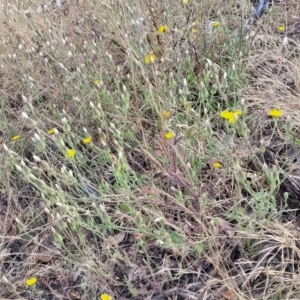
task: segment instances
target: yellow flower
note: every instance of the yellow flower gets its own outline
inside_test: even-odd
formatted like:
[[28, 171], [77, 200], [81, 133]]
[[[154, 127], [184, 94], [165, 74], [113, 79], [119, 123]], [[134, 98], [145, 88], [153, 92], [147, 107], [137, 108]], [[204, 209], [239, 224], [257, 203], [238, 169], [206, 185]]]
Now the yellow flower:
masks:
[[214, 164], [213, 162], [213, 167], [217, 169], [221, 169], [223, 167], [221, 163], [217, 162], [215, 162]]
[[48, 130], [48, 134], [53, 135], [55, 135], [56, 131], [56, 129], [54, 128], [52, 128]]
[[213, 23], [213, 27], [216, 28], [220, 26], [222, 24], [218, 21], [217, 21]]
[[238, 116], [242, 115], [242, 111], [238, 110], [234, 111], [224, 110], [226, 111], [222, 111], [220, 114], [221, 117], [228, 120], [231, 123], [235, 123], [237, 121], [238, 117]]
[[38, 280], [37, 277], [31, 277], [33, 278], [29, 278], [26, 282], [26, 285], [29, 286], [35, 285], [36, 284]]
[[277, 28], [279, 32], [279, 33], [283, 33], [285, 30], [285, 26], [283, 25], [278, 26]]
[[20, 135], [16, 135], [11, 138], [13, 139], [11, 140], [16, 141], [20, 139]]
[[94, 84], [98, 87], [100, 87], [101, 81], [99, 79], [95, 79], [97, 80], [94, 80]]
[[92, 142], [92, 138], [93, 137], [90, 136], [86, 137], [86, 138], [82, 140], [82, 144], [87, 145], [91, 143]]
[[168, 139], [172, 139], [175, 135], [175, 134], [171, 132], [167, 132], [165, 135], [165, 138]]
[[150, 54], [146, 56], [145, 59], [145, 63], [148, 64], [153, 63], [156, 59], [157, 61], [157, 58], [155, 54]]
[[236, 110], [232, 112], [238, 116], [241, 116], [242, 115], [242, 111], [240, 110]]
[[158, 32], [161, 33], [167, 33], [165, 32], [169, 31], [169, 29], [167, 25], [162, 25], [158, 28]]
[[68, 149], [67, 154], [66, 152], [66, 156], [69, 158], [71, 158], [75, 157], [76, 153], [76, 150], [74, 149]]
[[278, 118], [282, 116], [283, 116], [283, 111], [279, 109], [272, 109], [269, 111], [269, 115], [274, 118]]
[[235, 112], [232, 112], [232, 116], [228, 119], [230, 123], [235, 123], [238, 119], [239, 114]]
[[112, 297], [108, 294], [103, 294], [100, 296], [101, 300], [112, 300]]
[[183, 0], [183, 3], [187, 4], [189, 1], [190, 0]]
[[164, 110], [163, 113], [164, 118], [169, 118], [171, 114], [171, 112], [167, 110]]
[[198, 30], [194, 28], [192, 28], [191, 32], [194, 33], [198, 32]]
[[232, 112], [228, 110], [224, 110], [226, 111], [223, 111], [220, 113], [221, 117], [225, 119], [229, 119], [232, 115]]

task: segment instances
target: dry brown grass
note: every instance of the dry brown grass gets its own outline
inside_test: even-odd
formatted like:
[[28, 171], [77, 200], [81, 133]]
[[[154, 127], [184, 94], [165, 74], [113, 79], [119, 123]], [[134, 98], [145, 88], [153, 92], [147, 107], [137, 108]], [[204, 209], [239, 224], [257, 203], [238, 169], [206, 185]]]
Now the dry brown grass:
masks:
[[[248, 38], [239, 35], [242, 15], [251, 13], [252, 5], [247, 1], [208, 1], [183, 3], [179, 1], [71, 1], [59, 8], [53, 3], [13, 1], [2, 4], [0, 12], [1, 52], [0, 77], [1, 101], [0, 140], [4, 149], [1, 156], [0, 233], [0, 299], [98, 300], [105, 292], [115, 299], [228, 299], [281, 299], [299, 299], [299, 226], [298, 215], [300, 197], [299, 168], [299, 49], [300, 33], [298, 29], [300, 5], [297, 1], [274, 1], [270, 11], [252, 27]], [[224, 109], [237, 109], [243, 112], [236, 123], [231, 125], [219, 116]], [[285, 112], [283, 117], [276, 120], [267, 115], [271, 108], [280, 108]], [[278, 33], [277, 26], [284, 25], [290, 42], [283, 52], [283, 34]], [[151, 52], [157, 56], [155, 63], [146, 66], [144, 59]], [[167, 34], [159, 35], [156, 30], [162, 24], [167, 24], [170, 30]], [[77, 149], [73, 160], [66, 157], [67, 149]], [[36, 276], [38, 284], [28, 287], [25, 281]], [[93, 144], [83, 145], [81, 141], [88, 136], [92, 136]], [[171, 141], [164, 137], [168, 130], [176, 135]], [[48, 135], [49, 128], [57, 128], [59, 135]], [[170, 110], [170, 118], [163, 118], [163, 110]], [[214, 162], [222, 162], [221, 170], [214, 167]], [[12, 142], [12, 137], [18, 133], [21, 139]], [[222, 26], [213, 28], [217, 20]]]

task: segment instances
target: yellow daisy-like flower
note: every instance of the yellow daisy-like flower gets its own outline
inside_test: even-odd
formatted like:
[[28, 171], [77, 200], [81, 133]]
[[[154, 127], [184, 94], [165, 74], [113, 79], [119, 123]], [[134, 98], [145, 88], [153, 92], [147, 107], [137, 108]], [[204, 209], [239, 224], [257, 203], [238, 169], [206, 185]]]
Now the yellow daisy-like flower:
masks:
[[169, 140], [170, 139], [172, 139], [175, 135], [175, 134], [171, 132], [167, 132], [165, 135], [165, 138]]
[[11, 140], [16, 141], [20, 139], [20, 135], [16, 135], [11, 138], [13, 139]]
[[146, 64], [150, 64], [154, 62], [156, 59], [157, 61], [157, 58], [155, 54], [150, 54], [145, 57], [145, 62]]
[[191, 32], [194, 33], [198, 32], [199, 31], [195, 28], [192, 28]]
[[228, 110], [225, 110], [221, 112], [220, 115], [222, 118], [227, 119], [228, 119], [232, 116], [232, 112]]
[[74, 149], [68, 149], [67, 153], [66, 154], [67, 157], [70, 158], [74, 158], [76, 154], [76, 150]]
[[170, 118], [171, 112], [167, 110], [164, 110], [163, 113], [163, 117], [166, 118]]
[[57, 132], [56, 131], [55, 128], [52, 128], [48, 130], [48, 134], [53, 135]]
[[35, 285], [36, 284], [38, 280], [37, 277], [31, 277], [33, 278], [29, 278], [26, 282], [26, 285], [29, 286]]
[[274, 118], [278, 118], [282, 116], [283, 116], [283, 111], [279, 109], [272, 109], [269, 111], [269, 115]]
[[82, 144], [87, 145], [91, 143], [92, 142], [92, 138], [93, 137], [90, 136], [86, 137], [86, 138], [82, 140]]
[[162, 25], [158, 28], [158, 32], [162, 34], [168, 32], [169, 30], [168, 26], [166, 25]]
[[279, 33], [283, 33], [285, 30], [285, 26], [283, 25], [281, 25], [277, 27]]
[[101, 81], [99, 79], [95, 79], [97, 80], [94, 80], [94, 84], [98, 87], [100, 87]]
[[238, 112], [232, 112], [232, 116], [228, 119], [229, 122], [233, 124], [238, 120], [238, 116], [242, 114], [239, 114], [239, 110]]
[[223, 111], [220, 114], [221, 117], [228, 120], [231, 123], [235, 123], [237, 120], [239, 118], [237, 117], [242, 115], [242, 111], [238, 110], [234, 111], [227, 110]]
[[183, 0], [183, 3], [187, 4], [189, 1], [190, 0]]
[[214, 164], [213, 162], [213, 167], [217, 169], [221, 169], [223, 167], [221, 163], [219, 162], [215, 162]]
[[238, 116], [241, 116], [242, 115], [242, 111], [240, 110], [236, 110], [232, 112]]
[[102, 294], [100, 297], [101, 300], [112, 300], [112, 297], [108, 294]]
[[218, 21], [217, 21], [213, 23], [213, 27], [216, 28], [220, 26], [222, 24]]

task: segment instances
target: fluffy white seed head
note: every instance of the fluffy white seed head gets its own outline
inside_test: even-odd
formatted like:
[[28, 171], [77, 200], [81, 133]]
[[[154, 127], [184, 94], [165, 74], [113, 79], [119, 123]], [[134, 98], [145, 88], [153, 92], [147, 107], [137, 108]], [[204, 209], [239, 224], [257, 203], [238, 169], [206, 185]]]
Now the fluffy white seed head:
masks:
[[41, 160], [38, 156], [34, 155], [33, 156], [34, 161], [39, 162], [41, 162]]
[[25, 120], [29, 118], [26, 112], [23, 111], [21, 114], [22, 119], [24, 119]]
[[9, 152], [9, 148], [6, 146], [7, 145], [3, 143], [3, 147], [6, 152]]

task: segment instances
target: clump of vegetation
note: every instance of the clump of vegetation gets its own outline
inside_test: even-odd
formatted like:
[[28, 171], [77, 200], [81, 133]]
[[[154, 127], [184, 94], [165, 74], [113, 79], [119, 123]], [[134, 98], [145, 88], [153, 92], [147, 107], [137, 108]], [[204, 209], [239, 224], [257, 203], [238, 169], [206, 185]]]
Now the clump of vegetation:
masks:
[[[0, 299], [99, 299], [104, 300], [127, 299], [298, 299], [300, 294], [298, 277], [300, 260], [297, 218], [300, 206], [299, 157], [299, 64], [297, 21], [300, 7], [296, 1], [287, 4], [277, 3], [245, 33], [243, 29], [253, 9], [249, 1], [234, 0], [224, 3], [218, 0], [122, 1], [111, 0], [44, 3], [36, 1], [11, 1], [1, 7], [1, 54], [0, 76], [2, 117], [0, 121], [2, 153], [0, 208], [1, 220], [1, 272]], [[293, 7], [294, 16], [288, 15], [287, 5]]]

